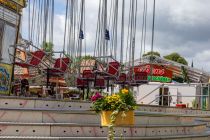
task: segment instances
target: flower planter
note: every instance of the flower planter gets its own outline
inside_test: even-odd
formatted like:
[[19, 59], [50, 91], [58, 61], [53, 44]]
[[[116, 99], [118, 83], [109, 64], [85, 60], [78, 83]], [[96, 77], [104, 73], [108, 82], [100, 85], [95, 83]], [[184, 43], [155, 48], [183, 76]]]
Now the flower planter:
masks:
[[[119, 112], [116, 117], [116, 120], [114, 124], [115, 126], [130, 125], [134, 125], [134, 111], [132, 110], [128, 111], [125, 111], [126, 116], [124, 117], [122, 117], [122, 113], [124, 112]], [[110, 120], [112, 112], [113, 111], [102, 111], [101, 114], [101, 124], [102, 126], [106, 126], [110, 125]]]

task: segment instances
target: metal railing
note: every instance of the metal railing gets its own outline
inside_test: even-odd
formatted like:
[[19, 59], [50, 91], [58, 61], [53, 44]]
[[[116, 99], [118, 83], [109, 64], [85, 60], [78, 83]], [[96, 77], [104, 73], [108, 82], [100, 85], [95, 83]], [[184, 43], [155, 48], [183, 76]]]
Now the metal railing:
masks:
[[[209, 95], [159, 95], [161, 96], [156, 96], [156, 98], [147, 104], [149, 104], [150, 105], [158, 99], [162, 99], [163, 100], [164, 96], [165, 97], [168, 97], [168, 102], [169, 100], [168, 105], [170, 101], [171, 96], [172, 97], [205, 97], [209, 98]], [[162, 101], [161, 102], [163, 106], [163, 101]], [[178, 102], [177, 103], [178, 105]]]
[[150, 95], [155, 91], [161, 87], [165, 86], [163, 85], [165, 84], [162, 84], [160, 85], [148, 93], [137, 101], [138, 102], [142, 101], [144, 99]]

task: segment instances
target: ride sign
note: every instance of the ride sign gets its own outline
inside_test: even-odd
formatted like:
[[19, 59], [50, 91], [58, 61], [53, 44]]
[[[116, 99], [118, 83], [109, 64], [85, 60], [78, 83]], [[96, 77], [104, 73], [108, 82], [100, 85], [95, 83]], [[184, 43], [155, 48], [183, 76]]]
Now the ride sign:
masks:
[[[172, 71], [169, 70], [164, 67], [164, 66], [152, 64], [146, 64], [144, 65], [135, 66], [134, 68], [134, 72], [146, 72], [148, 75], [148, 81], [159, 82], [167, 82], [167, 83], [171, 82], [172, 78]], [[152, 78], [151, 80], [151, 76], [152, 74]]]

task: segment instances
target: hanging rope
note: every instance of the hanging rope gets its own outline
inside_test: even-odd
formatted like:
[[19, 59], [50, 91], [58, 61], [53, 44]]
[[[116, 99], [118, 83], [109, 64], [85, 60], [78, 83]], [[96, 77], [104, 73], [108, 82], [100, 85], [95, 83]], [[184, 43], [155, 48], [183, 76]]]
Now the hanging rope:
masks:
[[82, 52], [82, 41], [84, 38], [84, 31], [83, 33], [84, 27], [84, 15], [85, 15], [84, 11], [85, 5], [85, 1], [83, 0], [81, 0], [81, 4], [80, 9], [81, 13], [80, 14], [80, 20], [78, 34], [79, 32], [78, 37], [79, 35], [78, 42], [78, 56], [81, 60]]
[[99, 4], [99, 8], [98, 17], [97, 26], [96, 39], [94, 53], [95, 56], [106, 56], [108, 53], [108, 40], [110, 39], [109, 32], [107, 24], [107, 0], [100, 0]]
[[96, 37], [95, 41], [94, 54], [95, 57], [101, 55], [99, 54], [100, 50], [100, 47], [99, 47], [101, 36], [100, 38], [101, 32], [100, 33], [101, 28], [101, 23], [100, 25], [101, 21], [101, 17], [100, 19], [101, 15], [101, 11], [102, 13], [101, 7], [102, 3], [101, 5], [102, 1], [102, 0], [99, 1], [98, 12], [98, 17], [96, 31]]
[[[130, 39], [129, 40], [130, 32], [130, 27], [131, 15], [132, 5], [130, 1], [129, 15], [129, 21], [128, 19], [129, 23], [128, 21], [128, 27], [127, 38], [126, 51], [127, 52], [129, 52], [129, 49], [128, 51], [129, 47], [129, 43]], [[129, 53], [126, 53], [126, 62], [129, 62], [128, 56], [129, 58]], [[130, 63], [127, 64], [130, 66]]]
[[[86, 11], [85, 8], [86, 10], [85, 5], [84, 3], [84, 33], [86, 33], [86, 13], [85, 15]], [[84, 44], [85, 56], [87, 55], [86, 52], [86, 38], [84, 41]]]
[[[64, 28], [64, 34], [63, 47], [63, 52], [65, 50], [66, 46], [66, 39], [67, 33], [66, 28], [67, 30], [67, 25], [68, 21], [67, 20], [68, 12], [69, 0], [66, 0], [66, 6], [65, 19], [65, 28], [64, 26], [65, 30]], [[67, 49], [67, 53], [68, 55], [68, 51]]]
[[136, 31], [136, 26], [137, 12], [137, 1], [138, 0], [134, 1], [134, 7], [135, 5], [134, 10], [134, 17], [133, 21], [134, 19], [133, 23], [134, 21], [133, 25], [134, 23], [133, 28], [133, 36], [132, 47], [131, 45], [132, 49], [132, 71], [134, 71], [134, 65], [135, 51], [135, 45]]
[[[94, 56], [111, 56], [116, 59], [117, 57], [117, 51], [118, 43], [117, 45], [118, 35], [118, 18], [119, 4], [119, 0], [110, 1], [104, 0], [100, 0], [99, 3], [98, 18], [96, 32], [96, 36], [94, 52]], [[107, 19], [107, 15], [109, 15], [108, 17]]]
[[[129, 22], [128, 34], [127, 47], [127, 51], [129, 48], [129, 55], [128, 53], [129, 57], [128, 65], [129, 71], [131, 68], [131, 71], [130, 71], [133, 78], [134, 74], [133, 76], [134, 66], [135, 50], [135, 45], [136, 31], [136, 27], [137, 11], [137, 0], [134, 0], [130, 2], [130, 8], [129, 13], [130, 17]], [[127, 53], [126, 55], [126, 60], [127, 58]]]
[[40, 1], [40, 0], [38, 2], [38, 11], [37, 9], [38, 13], [37, 15], [38, 15], [37, 23], [38, 23], [36, 27], [37, 31], [36, 29], [36, 45], [39, 46], [40, 44], [40, 38], [42, 38], [42, 23], [41, 25], [42, 21], [42, 13], [41, 9], [42, 7], [42, 3]]
[[144, 22], [145, 20], [144, 27], [144, 45], [143, 54], [145, 54], [145, 47], [146, 43], [145, 45], [146, 41], [146, 36], [147, 30], [146, 32], [147, 26], [147, 0], [145, 0], [145, 17]]
[[124, 13], [125, 9], [125, 0], [123, 0], [122, 3], [122, 13], [121, 26], [121, 44], [120, 53], [121, 51], [120, 56], [120, 62], [122, 65], [123, 61], [123, 57], [124, 43], [124, 17], [125, 11]]
[[45, 16], [43, 23], [44, 21], [43, 25], [44, 23], [43, 36], [43, 42], [46, 42], [47, 34], [47, 28], [48, 18], [49, 14], [48, 16], [49, 2], [49, 0], [45, 0], [44, 3], [44, 18]]
[[103, 16], [104, 14], [103, 22], [103, 26], [104, 24], [103, 29], [103, 45], [102, 43], [103, 47], [103, 56], [106, 56], [108, 52], [108, 47], [107, 49], [108, 45], [108, 40], [110, 39], [109, 35], [109, 31], [107, 25], [107, 0], [104, 0], [104, 7], [102, 8], [104, 8], [103, 12], [104, 10], [103, 14], [104, 12]]
[[154, 0], [153, 9], [153, 16], [152, 29], [152, 36], [151, 49], [151, 55], [153, 58], [153, 52], [154, 38], [154, 34], [155, 20], [155, 0]]
[[65, 53], [65, 49], [67, 54], [67, 55], [71, 57], [73, 62], [74, 60], [73, 58], [77, 57], [78, 53], [76, 50], [77, 50], [78, 46], [78, 44], [76, 44], [76, 39], [77, 41], [78, 37], [76, 37], [78, 30], [78, 11], [77, 13], [78, 7], [78, 1], [72, 0], [67, 0], [66, 3], [66, 10], [65, 23], [64, 40], [63, 50]]
[[[150, 63], [153, 63], [153, 52], [154, 38], [154, 34], [155, 20], [155, 0], [154, 0], [153, 9], [153, 16], [152, 29], [152, 37], [151, 48], [151, 52]], [[151, 65], [150, 74], [150, 78], [151, 76], [150, 81], [152, 81], [152, 77], [153, 65]]]
[[28, 36], [29, 42], [31, 40], [30, 36], [31, 32], [30, 34], [31, 29], [30, 26], [31, 26], [30, 23], [31, 25], [30, 20], [31, 22], [30, 14], [31, 12], [30, 11], [31, 7], [30, 9], [31, 5], [31, 4], [30, 0], [28, 0], [28, 8], [29, 6], [28, 11], [28, 33], [29, 31]]
[[29, 5], [28, 24], [28, 34], [29, 32], [28, 40], [30, 41], [37, 46], [39, 46], [45, 42], [51, 42], [53, 45], [53, 39], [54, 21], [54, 0], [44, 0], [46, 1], [40, 0], [35, 0], [33, 1], [29, 1]]
[[[29, 40], [32, 40], [34, 39], [33, 36], [34, 35], [32, 31], [34, 31], [34, 22], [36, 18], [35, 7], [36, 6], [36, 3], [35, 2], [37, 2], [35, 0], [33, 1], [33, 9], [32, 9], [31, 29], [29, 31], [30, 34], [29, 35], [30, 35]], [[30, 11], [30, 8], [29, 8]], [[29, 14], [30, 15], [30, 14]], [[30, 19], [30, 18], [29, 19]], [[30, 21], [29, 21], [30, 22]], [[30, 26], [30, 25], [29, 26]], [[30, 27], [29, 28], [30, 28]]]
[[140, 55], [140, 61], [141, 63], [142, 55], [143, 45], [144, 39], [145, 35], [144, 37], [145, 31], [144, 33], [145, 29], [144, 31], [145, 25], [144, 26], [145, 22], [145, 18], [146, 4], [146, 0], [144, 0], [144, 6], [143, 11], [143, 15], [142, 28], [141, 41]]
[[116, 60], [117, 54], [117, 37], [118, 29], [117, 31], [118, 27], [117, 29], [118, 19], [118, 0], [114, 0], [116, 1], [113, 1], [113, 11], [110, 10], [112, 14], [112, 24], [111, 28], [112, 32], [111, 43], [110, 49], [111, 47], [110, 51], [110, 55], [113, 56]]

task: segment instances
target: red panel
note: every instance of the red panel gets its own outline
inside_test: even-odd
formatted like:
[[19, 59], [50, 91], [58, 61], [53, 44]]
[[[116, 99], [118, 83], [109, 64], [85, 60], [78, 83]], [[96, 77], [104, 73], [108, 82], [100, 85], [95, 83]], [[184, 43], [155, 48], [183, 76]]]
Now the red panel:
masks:
[[[54, 66], [55, 67], [50, 69], [49, 67], [48, 72], [51, 74], [49, 75], [60, 76], [63, 74], [64, 74], [68, 67], [69, 62], [70, 64], [70, 59], [68, 58], [60, 58], [56, 59]], [[45, 70], [47, 70], [46, 68]]]
[[109, 62], [108, 71], [109, 74], [111, 75], [115, 75], [119, 72], [118, 71], [120, 64], [119, 62]]
[[31, 65], [35, 66], [39, 64], [44, 56], [45, 56], [45, 53], [42, 51], [36, 51], [32, 53], [32, 57], [30, 63]]
[[42, 51], [34, 51], [36, 52], [32, 52], [32, 57], [29, 63], [27, 63], [15, 62], [15, 64], [24, 68], [27, 68], [31, 66], [37, 66], [41, 61], [45, 55], [46, 54]]
[[60, 58], [56, 59], [54, 66], [54, 68], [59, 69], [63, 72], [65, 72], [67, 69], [69, 62], [70, 64], [70, 59], [68, 58]]
[[76, 83], [78, 88], [84, 88], [88, 86], [88, 82], [86, 80], [79, 78], [77, 78], [77, 83]]
[[84, 70], [83, 73], [83, 78], [90, 79], [94, 79], [94, 77], [95, 77], [93, 72], [91, 71], [93, 70]]
[[176, 107], [181, 108], [186, 108], [186, 104], [176, 104]]
[[148, 81], [147, 76], [148, 76], [146, 72], [136, 72], [132, 75], [130, 71], [129, 76], [129, 81], [132, 81], [136, 83], [147, 83]]
[[98, 79], [96, 79], [95, 84], [95, 88], [101, 88], [101, 89], [105, 88], [105, 80], [102, 78]]
[[125, 82], [127, 78], [126, 74], [125, 73], [121, 73], [117, 81], [121, 82]]
[[15, 66], [16, 65], [20, 66], [24, 68], [27, 68], [32, 65], [25, 63], [15, 62]]
[[136, 72], [134, 75], [134, 80], [137, 81], [147, 81], [147, 73], [145, 72]]
[[[56, 69], [48, 69], [50, 70], [48, 72], [52, 75], [58, 75], [59, 73], [63, 73], [63, 71]], [[45, 70], [46, 70], [46, 69], [45, 68]]]
[[172, 73], [173, 75], [172, 71], [171, 71], [167, 69], [163, 66], [151, 64], [147, 64], [145, 65], [135, 66], [134, 68], [134, 72], [146, 72], [149, 76], [151, 72], [150, 72], [152, 68], [152, 75], [155, 76], [162, 76], [170, 78], [172, 78]]

